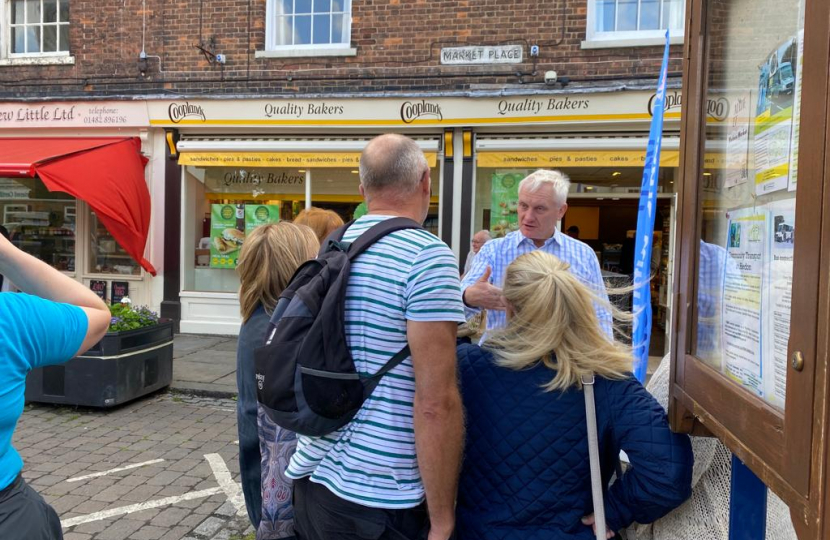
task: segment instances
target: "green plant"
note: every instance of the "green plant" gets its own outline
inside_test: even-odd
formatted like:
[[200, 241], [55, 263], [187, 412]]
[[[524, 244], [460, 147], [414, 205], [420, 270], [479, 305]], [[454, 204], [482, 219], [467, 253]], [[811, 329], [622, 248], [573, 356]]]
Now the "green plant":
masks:
[[111, 320], [109, 331], [114, 332], [130, 330], [154, 325], [158, 323], [159, 318], [157, 314], [153, 312], [148, 308], [143, 306], [134, 308], [129, 303], [119, 303], [110, 306]]

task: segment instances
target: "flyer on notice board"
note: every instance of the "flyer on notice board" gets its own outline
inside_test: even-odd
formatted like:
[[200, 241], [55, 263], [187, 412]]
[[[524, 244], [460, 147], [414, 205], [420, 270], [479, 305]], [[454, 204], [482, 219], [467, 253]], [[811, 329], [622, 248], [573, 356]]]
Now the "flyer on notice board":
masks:
[[798, 47], [793, 106], [793, 120], [790, 159], [788, 191], [795, 191], [797, 183], [798, 159], [798, 149], [800, 134], [801, 99], [803, 72], [802, 68], [803, 64], [804, 33], [803, 29], [798, 32]]
[[770, 54], [760, 68], [754, 132], [755, 150], [755, 174], [756, 194], [760, 195], [788, 188], [793, 117], [793, 104], [795, 81], [793, 66], [796, 60], [798, 46], [796, 37], [791, 37]]
[[763, 396], [763, 327], [762, 320], [764, 263], [765, 259], [767, 228], [767, 210], [742, 209], [728, 213], [727, 242], [727, 253], [724, 267], [722, 317], [722, 342], [725, 374], [759, 396]]
[[769, 256], [766, 275], [765, 324], [763, 357], [766, 364], [764, 368], [764, 397], [773, 405], [783, 408], [785, 403], [786, 389], [786, 377], [788, 366], [788, 349], [791, 315], [793, 276], [793, 255], [795, 235], [795, 198], [772, 203], [767, 206], [770, 215]]
[[747, 92], [733, 98], [727, 129], [726, 174], [723, 188], [729, 188], [746, 182], [749, 177], [749, 161], [748, 157], [749, 149], [750, 113], [751, 94]]

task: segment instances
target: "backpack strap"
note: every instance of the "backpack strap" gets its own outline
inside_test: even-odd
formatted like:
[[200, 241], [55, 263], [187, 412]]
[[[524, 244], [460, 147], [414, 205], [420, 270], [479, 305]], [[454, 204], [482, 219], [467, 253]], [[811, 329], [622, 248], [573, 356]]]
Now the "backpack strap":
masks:
[[348, 248], [342, 244], [342, 239], [347, 229], [354, 224], [355, 220], [352, 220], [333, 231], [322, 241], [318, 255], [321, 255], [326, 252], [335, 249], [344, 251]]
[[387, 362], [378, 372], [368, 377], [360, 377], [363, 379], [379, 379], [384, 375], [402, 363], [405, 359], [411, 355], [410, 347], [407, 345], [391, 358]]
[[[400, 230], [409, 229], [424, 229], [421, 225], [408, 218], [397, 217], [385, 220], [374, 225], [363, 233], [349, 245], [348, 250], [349, 259], [353, 260], [373, 244], [390, 233]], [[342, 233], [340, 237], [342, 240]]]

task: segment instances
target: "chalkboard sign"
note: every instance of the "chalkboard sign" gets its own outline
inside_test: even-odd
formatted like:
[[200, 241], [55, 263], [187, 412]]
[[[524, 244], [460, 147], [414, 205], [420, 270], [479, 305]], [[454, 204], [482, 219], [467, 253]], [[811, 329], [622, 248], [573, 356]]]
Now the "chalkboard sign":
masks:
[[113, 304], [120, 303], [123, 298], [129, 296], [129, 282], [123, 281], [113, 281], [111, 287], [111, 301]]
[[90, 289], [98, 295], [102, 300], [106, 301], [107, 293], [107, 281], [91, 280], [90, 283]]

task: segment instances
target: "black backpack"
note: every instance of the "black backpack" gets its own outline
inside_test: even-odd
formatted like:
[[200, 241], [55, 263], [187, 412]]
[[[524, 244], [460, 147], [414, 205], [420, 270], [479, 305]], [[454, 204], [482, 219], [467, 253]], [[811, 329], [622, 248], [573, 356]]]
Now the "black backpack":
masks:
[[265, 345], [254, 351], [258, 399], [266, 414], [279, 426], [302, 435], [323, 436], [347, 424], [354, 416], [385, 374], [398, 365], [411, 354], [408, 345], [396, 354], [374, 375], [367, 377], [358, 374], [347, 344], [345, 329], [345, 299], [351, 263], [371, 245], [393, 231], [405, 229], [423, 229], [417, 222], [404, 218], [391, 218], [375, 224], [350, 244], [341, 242], [343, 235], [353, 221], [336, 230], [326, 239], [317, 258], [301, 265], [278, 300], [265, 335]]

